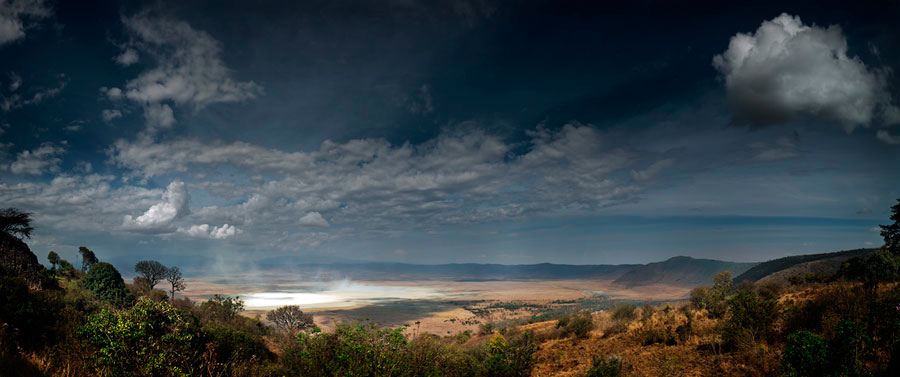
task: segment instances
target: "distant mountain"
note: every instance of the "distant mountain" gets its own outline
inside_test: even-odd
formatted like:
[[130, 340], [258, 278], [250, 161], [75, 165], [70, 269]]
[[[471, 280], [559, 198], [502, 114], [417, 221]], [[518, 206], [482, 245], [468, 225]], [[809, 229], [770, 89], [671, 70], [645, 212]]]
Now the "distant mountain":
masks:
[[270, 269], [288, 270], [298, 275], [314, 276], [318, 279], [339, 279], [346, 278], [364, 280], [446, 280], [467, 281], [490, 280], [530, 280], [595, 279], [614, 279], [639, 265], [571, 265], [546, 263], [525, 265], [480, 264], [474, 263], [429, 265], [417, 264], [372, 262], [374, 263], [337, 263], [288, 265], [282, 264], [262, 267]]
[[616, 284], [627, 287], [641, 286], [653, 284], [662, 284], [682, 286], [694, 286], [711, 284], [714, 274], [723, 271], [729, 271], [734, 275], [740, 275], [757, 264], [753, 263], [740, 263], [706, 259], [699, 259], [683, 256], [677, 256], [661, 262], [651, 263], [636, 267], [614, 280]]
[[855, 257], [869, 254], [877, 249], [856, 249], [829, 253], [801, 255], [779, 258], [761, 263], [734, 278], [735, 283], [760, 281], [764, 279], [771, 280], [784, 280], [791, 275], [797, 275], [807, 273], [835, 273], [842, 262]]

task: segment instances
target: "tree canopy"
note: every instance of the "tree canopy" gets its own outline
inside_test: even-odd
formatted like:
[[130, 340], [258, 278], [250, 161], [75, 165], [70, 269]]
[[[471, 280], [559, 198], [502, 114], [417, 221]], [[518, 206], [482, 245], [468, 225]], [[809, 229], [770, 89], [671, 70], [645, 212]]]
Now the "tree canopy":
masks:
[[93, 264], [85, 276], [83, 281], [84, 287], [95, 293], [100, 298], [118, 306], [122, 306], [130, 303], [132, 299], [118, 270], [111, 264], [104, 262], [98, 262]]
[[34, 228], [31, 225], [31, 213], [21, 211], [15, 208], [8, 208], [4, 209], [0, 209], [0, 231], [9, 235], [20, 239], [25, 238], [30, 238]]
[[165, 278], [168, 272], [168, 268], [159, 262], [152, 260], [144, 260], [136, 263], [133, 270], [144, 278], [150, 289], [152, 289], [161, 281]]

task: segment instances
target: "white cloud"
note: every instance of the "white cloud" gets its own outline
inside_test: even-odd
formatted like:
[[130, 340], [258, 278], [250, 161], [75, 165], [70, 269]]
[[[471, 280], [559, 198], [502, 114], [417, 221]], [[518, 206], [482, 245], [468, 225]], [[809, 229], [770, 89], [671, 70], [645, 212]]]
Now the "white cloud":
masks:
[[299, 219], [299, 223], [301, 226], [314, 227], [329, 227], [330, 225], [326, 219], [318, 212], [310, 212], [303, 216]]
[[[25, 106], [38, 104], [50, 98], [55, 97], [61, 93], [68, 83], [68, 79], [63, 73], [57, 76], [58, 82], [55, 87], [45, 88], [41, 88], [34, 90], [30, 96], [15, 92], [6, 95], [0, 94], [0, 109], [6, 112]], [[20, 88], [21, 82], [20, 80], [15, 86], [16, 90]], [[10, 88], [14, 87], [11, 83]]]
[[46, 7], [43, 0], [0, 0], [0, 46], [14, 41], [24, 37], [27, 29], [31, 26], [32, 21], [48, 17], [51, 13], [50, 9]]
[[121, 111], [116, 109], [104, 109], [101, 113], [101, 118], [102, 118], [104, 122], [111, 122], [111, 121], [119, 118], [123, 115]]
[[173, 231], [172, 224], [175, 220], [184, 216], [189, 213], [189, 196], [184, 182], [180, 181], [173, 181], [168, 186], [165, 192], [162, 196], [162, 200], [152, 206], [145, 212], [141, 215], [135, 218], [130, 215], [125, 215], [122, 226], [128, 230], [151, 233], [168, 233]]
[[161, 104], [156, 103], [152, 104], [149, 104], [144, 107], [145, 122], [148, 129], [152, 130], [164, 128], [170, 128], [175, 122], [173, 110], [166, 104]]
[[46, 172], [55, 172], [59, 171], [59, 165], [61, 162], [60, 156], [65, 153], [66, 149], [64, 145], [58, 145], [51, 143], [45, 143], [33, 150], [26, 150], [21, 152], [17, 155], [16, 160], [9, 164], [8, 168], [12, 173], [17, 174], [40, 175]]
[[195, 238], [214, 239], [219, 240], [231, 238], [242, 232], [241, 230], [232, 225], [226, 224], [219, 226], [211, 226], [207, 224], [193, 225], [188, 228], [179, 228], [178, 231], [187, 235]]
[[[419, 144], [393, 145], [382, 139], [358, 139], [340, 143], [325, 140], [318, 149], [309, 152], [272, 149], [246, 143], [207, 143], [194, 140], [178, 140], [163, 142], [141, 139], [135, 142], [118, 140], [109, 152], [111, 163], [142, 179], [171, 174], [190, 172], [206, 182], [195, 184], [210, 190], [226, 189], [249, 199], [241, 205], [201, 209], [196, 215], [204, 220], [196, 223], [228, 223], [252, 228], [255, 235], [262, 228], [278, 229], [296, 223], [302, 217], [316, 225], [319, 216], [331, 222], [368, 224], [402, 222], [416, 226], [428, 224], [471, 222], [522, 216], [529, 212], [550, 213], [592, 210], [633, 200], [642, 188], [629, 181], [632, 165], [639, 161], [638, 153], [606, 140], [601, 131], [585, 125], [573, 124], [557, 130], [539, 129], [531, 133], [531, 142], [525, 145], [511, 143], [474, 127], [463, 132], [447, 131], [435, 138]], [[221, 171], [237, 171], [242, 178], [218, 176]], [[519, 146], [528, 152], [513, 155], [511, 151]]]
[[888, 144], [895, 145], [900, 145], [900, 136], [896, 136], [892, 134], [885, 130], [879, 130], [876, 135], [878, 140]]
[[713, 58], [713, 65], [724, 77], [729, 100], [733, 106], [738, 121], [759, 125], [785, 122], [803, 116], [818, 118], [839, 123], [849, 131], [858, 126], [867, 126], [880, 116], [883, 121], [888, 121], [884, 115], [896, 110], [886, 89], [883, 70], [868, 68], [859, 58], [847, 56], [847, 42], [839, 26], [821, 27], [804, 25], [798, 17], [782, 14], [770, 21], [766, 21], [752, 34], [740, 33], [732, 37], [727, 51]]
[[131, 37], [128, 48], [116, 59], [121, 62], [136, 62], [138, 51], [152, 58], [157, 66], [145, 71], [125, 84], [124, 89], [112, 88], [105, 91], [112, 100], [122, 96], [145, 107], [145, 114], [150, 132], [170, 126], [176, 122], [168, 103], [189, 106], [196, 110], [217, 103], [239, 102], [254, 98], [262, 93], [262, 87], [252, 81], [236, 81], [221, 58], [221, 44], [206, 32], [195, 30], [186, 22], [160, 17], [153, 17], [143, 13], [130, 18], [125, 18], [123, 22]]
[[114, 59], [117, 63], [124, 66], [128, 66], [137, 63], [139, 60], [139, 56], [136, 50], [130, 48], [126, 48], [121, 54], [116, 56]]

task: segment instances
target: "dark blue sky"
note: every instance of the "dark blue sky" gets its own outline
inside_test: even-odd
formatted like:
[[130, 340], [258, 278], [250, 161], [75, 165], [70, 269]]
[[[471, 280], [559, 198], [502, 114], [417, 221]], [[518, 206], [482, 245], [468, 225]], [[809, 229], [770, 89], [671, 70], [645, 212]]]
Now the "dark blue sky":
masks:
[[886, 220], [888, 207], [900, 194], [900, 146], [898, 2], [793, 2], [596, 4], [592, 2], [394, 1], [362, 2], [64, 2], [20, 0], [0, 4], [0, 201], [35, 213], [38, 230], [32, 245], [40, 255], [51, 249], [70, 252], [85, 244], [111, 259], [127, 262], [153, 254], [173, 262], [211, 263], [240, 256], [247, 264], [264, 257], [289, 255], [312, 260], [381, 260], [435, 263], [448, 261], [606, 263], [648, 262], [679, 254], [750, 262], [789, 254], [878, 245], [875, 225]]

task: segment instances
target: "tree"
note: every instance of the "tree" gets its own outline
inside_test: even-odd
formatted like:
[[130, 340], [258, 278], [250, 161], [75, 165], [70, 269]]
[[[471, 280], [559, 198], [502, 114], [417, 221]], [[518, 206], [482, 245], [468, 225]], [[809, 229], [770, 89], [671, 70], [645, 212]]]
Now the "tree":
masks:
[[54, 251], [50, 251], [48, 254], [47, 258], [49, 262], [52, 266], [52, 270], [56, 270], [60, 262], [60, 256]]
[[897, 204], [891, 207], [891, 214], [890, 218], [893, 222], [892, 224], [884, 225], [880, 225], [881, 230], [880, 234], [884, 238], [885, 244], [882, 248], [895, 255], [900, 254], [900, 199], [897, 199]]
[[176, 292], [184, 290], [185, 288], [184, 280], [182, 274], [177, 266], [172, 267], [167, 269], [167, 272], [165, 277], [170, 286], [171, 299], [174, 300]]
[[159, 262], [151, 260], [144, 260], [136, 263], [134, 267], [134, 271], [142, 276], [151, 290], [161, 281], [166, 278], [168, 268]]
[[302, 311], [299, 306], [293, 305], [280, 307], [267, 313], [266, 318], [275, 324], [278, 328], [287, 333], [292, 334], [312, 326], [314, 324], [312, 315]]
[[119, 272], [111, 264], [104, 262], [98, 262], [93, 264], [91, 268], [84, 277], [83, 282], [84, 286], [102, 299], [118, 306], [124, 306], [131, 302], [132, 299]]
[[244, 302], [238, 297], [232, 297], [215, 294], [213, 297], [199, 306], [199, 310], [202, 319], [209, 321], [229, 322], [235, 319], [244, 309]]
[[81, 268], [83, 272], [90, 270], [91, 266], [99, 261], [94, 252], [86, 247], [82, 246], [79, 248], [79, 252], [82, 258], [82, 264]]
[[20, 239], [25, 238], [30, 238], [33, 228], [31, 225], [31, 213], [21, 211], [15, 208], [7, 208], [0, 210], [0, 232], [7, 234]]

